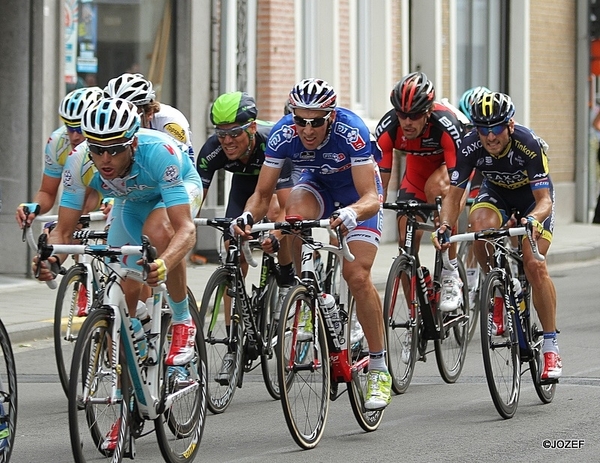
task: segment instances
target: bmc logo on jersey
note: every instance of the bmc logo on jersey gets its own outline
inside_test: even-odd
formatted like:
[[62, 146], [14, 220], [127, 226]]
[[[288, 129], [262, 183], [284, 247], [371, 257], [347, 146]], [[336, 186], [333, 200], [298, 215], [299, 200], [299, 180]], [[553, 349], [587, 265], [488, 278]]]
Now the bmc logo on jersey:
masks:
[[270, 135], [268, 141], [268, 147], [275, 151], [282, 145], [286, 143], [290, 143], [296, 135], [295, 126], [283, 125], [280, 129]]
[[362, 137], [361, 137], [358, 129], [339, 122], [335, 124], [335, 133], [339, 134], [346, 139], [347, 143], [351, 145], [354, 149], [354, 150], [358, 151], [364, 148], [366, 144]]

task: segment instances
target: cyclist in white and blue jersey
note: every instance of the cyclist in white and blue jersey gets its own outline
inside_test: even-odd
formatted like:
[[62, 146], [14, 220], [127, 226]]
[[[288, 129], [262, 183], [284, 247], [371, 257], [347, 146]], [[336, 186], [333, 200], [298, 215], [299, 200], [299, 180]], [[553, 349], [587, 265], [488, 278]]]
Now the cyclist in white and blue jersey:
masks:
[[[15, 217], [18, 224], [22, 229], [26, 220], [30, 225], [37, 214], [46, 214], [54, 205], [59, 188], [64, 165], [68, 156], [74, 148], [85, 140], [81, 128], [81, 116], [88, 107], [98, 102], [102, 97], [102, 91], [98, 86], [73, 90], [62, 99], [58, 109], [59, 115], [64, 124], [52, 132], [46, 144], [44, 154], [44, 169], [40, 187], [33, 198], [33, 203], [23, 203], [18, 206]], [[83, 207], [86, 213], [97, 208], [96, 196]], [[30, 214], [26, 216], [23, 210], [24, 205], [29, 208]]]
[[[151, 242], [157, 249], [159, 256], [150, 266], [147, 281], [151, 287], [166, 281], [173, 315], [173, 336], [167, 363], [171, 365], [182, 365], [190, 361], [193, 351], [195, 329], [189, 313], [187, 297], [185, 256], [195, 244], [195, 228], [192, 217], [196, 215], [202, 200], [202, 187], [200, 179], [185, 150], [170, 137], [155, 131], [140, 129], [140, 118], [134, 105], [126, 100], [106, 98], [83, 114], [82, 126], [87, 142], [79, 145], [66, 162], [63, 177], [64, 194], [61, 198], [57, 226], [49, 238], [50, 243], [69, 243], [71, 233], [81, 214], [85, 189], [89, 187], [103, 195], [114, 197], [113, 218], [108, 237], [108, 244], [116, 246], [140, 244], [142, 234], [149, 236]], [[134, 314], [141, 288], [138, 283], [126, 279], [124, 285], [130, 313]], [[43, 269], [39, 279], [46, 280], [54, 277], [48, 269]], [[59, 256], [49, 257], [49, 264], [60, 265]], [[138, 264], [125, 258], [123, 264], [128, 267], [134, 267]]]
[[[328, 218], [335, 212], [340, 215], [332, 222], [332, 228], [340, 227], [342, 232], [347, 235], [347, 242], [356, 259], [352, 262], [344, 262], [343, 275], [356, 301], [358, 319], [362, 326], [370, 348], [370, 358], [365, 407], [372, 410], [385, 408], [389, 404], [391, 380], [385, 361], [385, 347], [381, 300], [371, 278], [371, 270], [381, 237], [383, 217], [381, 205], [383, 191], [376, 161], [371, 152], [370, 133], [362, 119], [348, 109], [337, 107], [337, 97], [333, 88], [324, 80], [311, 78], [300, 81], [289, 93], [290, 114], [283, 117], [272, 129], [265, 153], [265, 159], [255, 191], [246, 204], [245, 211], [240, 218], [245, 225], [251, 225], [254, 217], [263, 217], [276, 184], [285, 159], [290, 158], [295, 167], [302, 169], [299, 182], [292, 190], [285, 207], [286, 215], [294, 215], [309, 219]], [[249, 234], [250, 226], [243, 230], [234, 225], [234, 232]]]

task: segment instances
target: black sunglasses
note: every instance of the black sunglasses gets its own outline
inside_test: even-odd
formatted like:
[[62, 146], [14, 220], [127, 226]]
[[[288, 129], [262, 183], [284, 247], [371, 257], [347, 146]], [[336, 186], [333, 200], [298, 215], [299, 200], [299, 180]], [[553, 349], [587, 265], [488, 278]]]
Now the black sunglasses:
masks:
[[487, 136], [491, 133], [495, 135], [496, 136], [498, 136], [504, 132], [504, 131], [507, 127], [507, 125], [501, 124], [503, 125], [499, 125], [491, 127], [482, 127], [480, 126], [476, 127], [476, 128], [478, 132], [481, 136]]
[[106, 151], [110, 156], [114, 156], [123, 152], [133, 143], [133, 138], [127, 142], [122, 144], [106, 145], [100, 145], [88, 143], [89, 152], [95, 155], [102, 156]]
[[326, 116], [317, 118], [307, 119], [294, 115], [293, 118], [295, 124], [301, 127], [306, 127], [309, 123], [312, 128], [317, 128], [323, 126], [327, 120], [331, 117], [332, 112], [329, 112]]
[[232, 138], [237, 138], [250, 126], [252, 122], [247, 123], [247, 124], [229, 129], [225, 129], [215, 128], [215, 133], [218, 138], [222, 139], [229, 135]]
[[407, 113], [400, 111], [396, 111], [397, 116], [401, 119], [404, 120], [408, 118], [409, 119], [413, 121], [416, 121], [422, 118], [427, 114], [426, 112], [414, 113]]

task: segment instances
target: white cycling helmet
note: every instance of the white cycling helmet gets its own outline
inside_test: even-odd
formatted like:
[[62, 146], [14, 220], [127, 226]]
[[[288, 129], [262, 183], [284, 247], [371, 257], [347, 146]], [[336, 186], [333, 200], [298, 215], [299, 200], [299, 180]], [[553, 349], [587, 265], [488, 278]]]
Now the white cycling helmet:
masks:
[[84, 112], [81, 123], [83, 133], [86, 138], [100, 141], [124, 138], [130, 139], [136, 134], [140, 127], [140, 116], [138, 115], [137, 108], [133, 103], [124, 99], [116, 98], [104, 98], [99, 103], [94, 106], [90, 107]]
[[104, 97], [119, 98], [125, 99], [133, 103], [137, 106], [145, 105], [154, 100], [156, 96], [151, 82], [144, 78], [142, 74], [125, 73], [110, 80], [104, 90]]
[[68, 93], [62, 100], [58, 108], [59, 115], [65, 124], [70, 125], [80, 125], [82, 116], [85, 110], [90, 106], [100, 101], [103, 95], [102, 89], [98, 87], [89, 87], [85, 88], [79, 88]]
[[332, 86], [322, 79], [311, 78], [303, 80], [294, 86], [289, 95], [288, 105], [290, 109], [334, 110], [337, 104], [337, 96]]

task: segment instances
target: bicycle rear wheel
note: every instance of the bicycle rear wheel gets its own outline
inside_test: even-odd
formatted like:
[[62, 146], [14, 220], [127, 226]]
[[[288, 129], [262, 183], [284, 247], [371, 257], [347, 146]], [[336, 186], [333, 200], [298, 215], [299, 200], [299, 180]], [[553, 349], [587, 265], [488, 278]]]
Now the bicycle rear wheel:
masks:
[[[468, 287], [464, 283], [462, 287], [463, 302], [456, 311], [450, 312], [443, 312], [437, 309], [437, 322], [440, 328], [440, 339], [436, 339], [434, 343], [436, 355], [436, 360], [441, 377], [448, 383], [454, 383], [460, 375], [465, 362], [468, 340]], [[459, 258], [458, 263], [458, 270], [461, 281], [466, 282], [466, 276], [463, 264]]]
[[[315, 307], [316, 300], [304, 285], [298, 285], [291, 288], [284, 301], [281, 309], [278, 338], [276, 349], [278, 361], [278, 373], [282, 407], [288, 428], [295, 442], [304, 449], [315, 448], [323, 434], [329, 410], [330, 380], [330, 371], [329, 354], [324, 323], [320, 312]], [[301, 318], [305, 321], [305, 326], [299, 326]]]
[[[469, 304], [469, 312], [468, 337], [467, 341], [470, 342], [479, 327], [478, 320], [480, 311], [479, 304], [481, 287], [483, 283], [484, 275], [479, 266], [474, 254], [472, 241], [461, 242], [458, 252], [458, 255], [464, 264], [467, 279], [463, 281], [468, 285]], [[468, 282], [470, 278], [474, 283], [469, 286]], [[474, 272], [474, 275], [469, 275], [470, 272]]]
[[417, 307], [411, 308], [408, 302], [410, 297], [405, 295], [404, 288], [409, 291], [410, 282], [413, 277], [410, 262], [404, 255], [395, 259], [390, 269], [387, 280], [384, 299], [383, 314], [386, 331], [386, 341], [388, 369], [392, 378], [392, 389], [398, 394], [402, 394], [407, 390], [412, 378], [415, 364], [418, 354], [418, 328], [420, 321]]
[[378, 427], [383, 417], [383, 410], [366, 410], [364, 406], [367, 378], [368, 362], [364, 364], [364, 367], [360, 367], [356, 364], [363, 361], [369, 354], [368, 344], [362, 328], [358, 322], [356, 314], [356, 305], [353, 297], [349, 297], [348, 322], [345, 329], [346, 331], [348, 364], [351, 366], [352, 380], [347, 383], [348, 394], [353, 413], [357, 421], [363, 430], [369, 432], [375, 431]]
[[[242, 350], [243, 328], [241, 322], [231, 324], [232, 329], [227, 328], [225, 322], [225, 295], [235, 293], [235, 288], [232, 288], [231, 276], [228, 269], [221, 267], [216, 269], [207, 282], [203, 296], [200, 311], [200, 326], [203, 332], [204, 341], [206, 346], [207, 366], [207, 377], [208, 409], [214, 414], [223, 413], [232, 401], [237, 385], [242, 365]], [[222, 368], [224, 356], [229, 353], [233, 353], [233, 365], [228, 379], [221, 379], [219, 374]]]
[[[121, 393], [120, 400], [111, 401], [113, 379], [112, 375], [116, 368], [111, 359], [111, 339], [112, 319], [110, 310], [100, 308], [91, 312], [86, 319], [81, 328], [71, 364], [68, 403], [69, 430], [73, 455], [76, 463], [84, 463], [98, 458], [98, 453], [110, 458], [113, 463], [120, 462], [124, 455], [129, 438], [128, 426], [129, 420], [130, 384], [125, 355], [120, 356], [120, 371], [117, 375]], [[112, 435], [115, 439], [112, 444], [107, 437]]]
[[267, 282], [268, 286], [268, 291], [265, 297], [265, 306], [261, 315], [260, 313], [260, 331], [266, 344], [266, 348], [261, 355], [261, 368], [266, 388], [270, 395], [276, 400], [280, 400], [279, 384], [277, 374], [277, 358], [275, 352], [275, 348], [277, 341], [277, 323], [273, 317], [278, 304], [278, 288], [276, 279], [274, 275], [270, 275]]
[[68, 395], [69, 383], [69, 374], [75, 345], [80, 327], [84, 320], [85, 315], [79, 316], [80, 311], [86, 313], [90, 305], [92, 295], [87, 294], [86, 283], [90, 276], [82, 265], [73, 265], [67, 272], [60, 282], [55, 303], [54, 322], [54, 341], [55, 355], [59, 378], [65, 394]]
[[[536, 311], [530, 301], [529, 306], [529, 318], [522, 317], [522, 325], [527, 332], [528, 341], [534, 357], [529, 361], [530, 371], [536, 392], [540, 400], [545, 404], [552, 403], [556, 390], [557, 382], [544, 382], [540, 379], [543, 368], [543, 355], [542, 351], [543, 337], [543, 331]], [[531, 299], [530, 292], [527, 296]]]
[[9, 461], [12, 453], [16, 431], [17, 421], [18, 398], [17, 389], [17, 378], [16, 367], [12, 348], [9, 336], [2, 321], [0, 319], [0, 420], [3, 437], [0, 440], [0, 462], [4, 463]]
[[[511, 418], [515, 414], [519, 400], [521, 369], [519, 345], [516, 329], [516, 321], [513, 313], [507, 313], [504, 301], [505, 293], [505, 286], [502, 271], [496, 269], [491, 271], [486, 277], [483, 285], [480, 300], [481, 315], [480, 326], [483, 360], [488, 386], [494, 404], [499, 414], [504, 418]], [[495, 303], [498, 311], [502, 305], [502, 310], [507, 318], [504, 334], [499, 336], [492, 334], [494, 307]]]
[[[194, 460], [198, 451], [206, 420], [207, 396], [206, 346], [201, 329], [197, 329], [195, 339], [195, 356], [186, 366], [170, 367], [164, 363], [169, 346], [163, 338], [163, 352], [162, 369], [168, 374], [160, 376], [165, 378], [163, 384], [163, 401], [170, 404], [161, 416], [154, 421], [159, 447], [166, 462], [173, 463], [190, 462]], [[197, 307], [193, 296], [188, 290], [188, 300], [190, 308], [190, 313], [196, 327], [202, 326], [199, 315], [192, 307]], [[167, 333], [171, 318], [167, 316], [163, 321], [163, 335]], [[166, 340], [171, 338], [167, 335]]]

